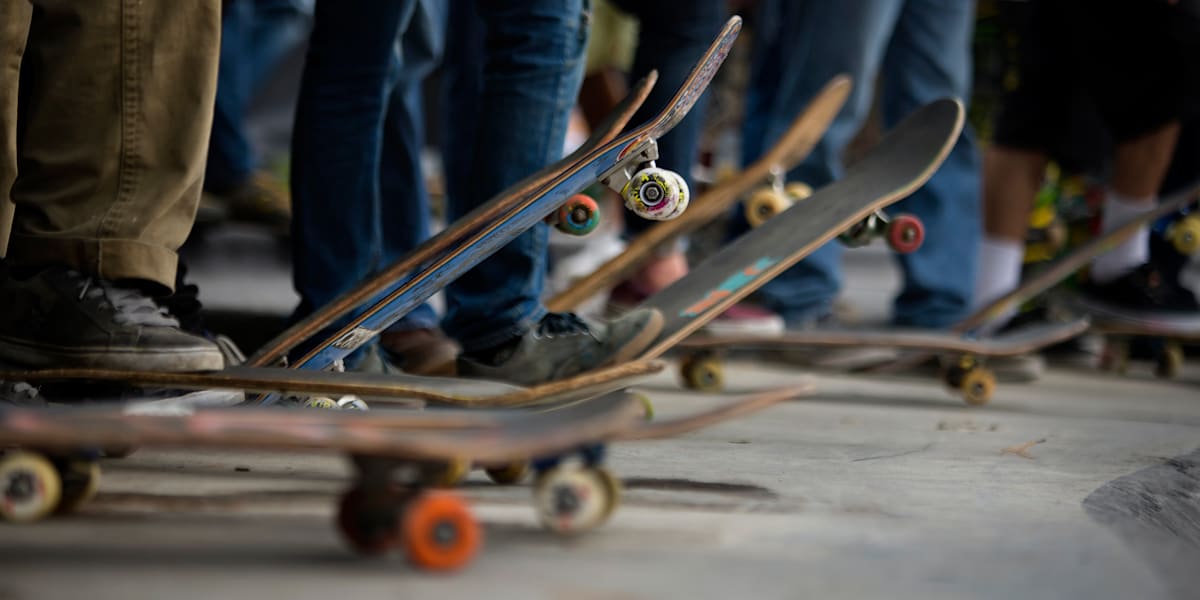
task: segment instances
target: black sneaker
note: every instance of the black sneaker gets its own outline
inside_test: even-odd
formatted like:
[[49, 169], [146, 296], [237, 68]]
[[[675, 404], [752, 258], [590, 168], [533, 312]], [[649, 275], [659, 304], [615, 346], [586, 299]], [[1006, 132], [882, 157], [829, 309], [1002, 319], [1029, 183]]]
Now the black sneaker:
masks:
[[7, 272], [0, 274], [0, 359], [37, 368], [58, 367], [81, 367], [173, 371], [200, 371], [221, 369], [225, 363], [222, 354], [215, 344], [199, 336], [182, 331], [177, 320], [136, 286], [118, 284], [62, 267], [44, 269], [28, 278], [20, 279]]
[[1099, 315], [1127, 316], [1197, 313], [1200, 307], [1192, 292], [1181, 286], [1175, 278], [1166, 276], [1155, 264], [1148, 263], [1112, 281], [1102, 284], [1091, 283], [1084, 287], [1079, 302], [1087, 309]]
[[458, 357], [457, 371], [462, 376], [508, 381], [521, 385], [532, 385], [565, 378], [604, 366], [631, 360], [650, 345], [661, 331], [663, 324], [662, 314], [655, 309], [637, 309], [609, 322], [587, 319], [571, 313], [549, 313], [525, 335], [499, 347]]

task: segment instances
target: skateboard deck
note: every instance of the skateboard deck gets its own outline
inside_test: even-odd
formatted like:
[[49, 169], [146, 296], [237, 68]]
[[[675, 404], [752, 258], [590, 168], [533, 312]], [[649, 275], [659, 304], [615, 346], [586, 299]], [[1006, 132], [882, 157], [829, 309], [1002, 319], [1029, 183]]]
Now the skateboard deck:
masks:
[[[356, 308], [366, 306], [365, 310], [294, 363], [293, 368], [328, 369], [445, 286], [523, 232], [536, 224], [596, 180], [609, 184], [617, 180], [638, 178], [643, 165], [651, 165], [657, 156], [656, 139], [674, 127], [694, 105], [726, 57], [741, 28], [741, 19], [733, 16], [707, 50], [665, 109], [649, 122], [586, 152], [582, 157], [543, 179], [540, 185], [520, 190], [515, 199], [502, 197], [492, 202], [504, 208], [485, 206], [453, 226], [453, 246], [445, 241], [426, 244], [380, 275], [352, 290], [309, 318], [287, 330], [252, 357], [249, 366], [265, 366], [276, 363], [289, 350]], [[440, 245], [440, 252], [427, 251], [433, 245]]]
[[679, 237], [694, 231], [724, 213], [743, 195], [773, 175], [781, 177], [805, 158], [820, 139], [847, 99], [852, 85], [848, 77], [839, 76], [829, 81], [792, 124], [788, 130], [767, 153], [732, 179], [713, 188], [693, 201], [687, 212], [678, 218], [656, 224], [630, 243], [624, 251], [586, 277], [581, 278], [546, 303], [551, 311], [569, 311], [597, 293], [612, 287], [633, 273], [657, 250]]
[[841, 179], [815, 192], [809, 197], [741, 236], [695, 267], [683, 278], [646, 300], [640, 307], [658, 309], [664, 316], [663, 330], [641, 358], [656, 358], [749, 294], [848, 228], [875, 212], [909, 195], [924, 183], [940, 165], [957, 140], [963, 124], [964, 111], [960, 102], [946, 98], [927, 105], [906, 118]]
[[641, 360], [596, 370], [573, 377], [531, 387], [523, 387], [500, 382], [459, 378], [431, 377], [402, 374], [373, 374], [302, 370], [273, 367], [232, 367], [219, 371], [203, 373], [180, 373], [91, 369], [54, 369], [0, 372], [0, 381], [24, 381], [30, 383], [61, 381], [102, 382], [184, 389], [234, 389], [249, 392], [342, 396], [351, 395], [386, 403], [390, 400], [415, 399], [437, 404], [467, 408], [502, 408], [559, 404], [584, 399], [627, 386], [634, 379], [662, 371], [666, 367], [661, 361]]
[[[1184, 189], [1162, 200], [1156, 208], [1104, 235], [1098, 236], [1066, 255], [1040, 269], [1033, 275], [1024, 279], [1017, 288], [979, 309], [962, 321], [951, 328], [953, 332], [968, 333], [985, 328], [1016, 309], [1026, 302], [1036, 298], [1084, 267], [1093, 259], [1130, 237], [1140, 228], [1164, 216], [1183, 209], [1200, 198], [1200, 182], [1196, 182]], [[878, 372], [894, 372], [910, 368], [930, 357], [927, 353], [918, 353], [871, 370]]]
[[[443, 570], [463, 567], [481, 546], [479, 527], [465, 502], [453, 493], [427, 491], [441, 480], [447, 465], [461, 462], [499, 466], [534, 462], [538, 472], [532, 500], [545, 527], [560, 533], [582, 532], [602, 524], [614, 511], [619, 498], [620, 482], [603, 466], [603, 441], [668, 438], [711, 426], [812, 392], [811, 381], [794, 386], [745, 396], [714, 409], [659, 423], [644, 423], [639, 402], [627, 392], [614, 392], [590, 401], [544, 412], [457, 410], [379, 413], [284, 411], [242, 408], [141, 414], [107, 408], [56, 410], [0, 407], [0, 448], [25, 448], [0, 455], [0, 517], [16, 521], [34, 521], [56, 512], [69, 512], [85, 504], [97, 491], [100, 466], [86, 449], [119, 446], [200, 447], [282, 451], [335, 451], [349, 454], [357, 470], [356, 480], [338, 503], [337, 524], [351, 547], [365, 554], [380, 554], [402, 547], [409, 560], [422, 569]], [[581, 464], [560, 462], [578, 453]]]
[[1163, 378], [1173, 378], [1179, 373], [1185, 362], [1184, 345], [1200, 342], [1200, 314], [1170, 316], [1158, 314], [1134, 314], [1100, 309], [1090, 304], [1087, 310], [1092, 319], [1091, 331], [1102, 336], [1105, 341], [1098, 365], [1102, 370], [1123, 373], [1127, 372], [1133, 353], [1132, 348], [1136, 343], [1146, 350], [1155, 364], [1154, 374]]
[[958, 355], [957, 359], [944, 374], [945, 382], [960, 393], [970, 405], [986, 404], [994, 391], [995, 377], [986, 366], [985, 358], [1017, 356], [1078, 337], [1088, 331], [1090, 323], [1087, 317], [1068, 322], [1035, 324], [991, 337], [975, 339], [951, 332], [938, 330], [838, 330], [789, 332], [781, 336], [720, 336], [691, 337], [680, 344], [679, 348], [685, 353], [680, 365], [682, 379], [687, 387], [706, 391], [717, 391], [723, 386], [723, 375], [718, 353], [723, 350], [738, 349], [775, 350], [804, 347], [868, 347], [919, 350]]

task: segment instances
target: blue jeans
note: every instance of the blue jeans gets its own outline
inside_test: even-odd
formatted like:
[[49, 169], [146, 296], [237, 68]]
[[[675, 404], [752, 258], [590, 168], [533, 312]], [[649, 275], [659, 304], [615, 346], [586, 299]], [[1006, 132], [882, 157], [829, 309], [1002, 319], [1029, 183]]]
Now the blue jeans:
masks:
[[205, 177], [205, 189], [217, 192], [225, 192], [248, 181], [257, 167], [255, 153], [248, 139], [245, 124], [245, 113], [260, 83], [270, 75], [289, 48], [300, 41], [308, 29], [308, 22], [299, 6], [291, 0], [232, 0], [224, 9], [222, 16], [222, 30], [217, 95]]
[[[970, 97], [970, 37], [973, 29], [974, 3], [957, 0], [857, 0], [853, 2], [829, 2], [822, 0], [766, 0], [761, 5], [760, 30], [753, 49], [751, 87], [747, 100], [743, 155], [745, 164], [751, 163], [777, 140], [820, 87], [838, 73], [850, 73], [855, 86], [848, 102], [810, 156], [787, 176], [789, 180], [806, 182], [817, 189], [842, 175], [841, 153], [867, 118], [877, 77], [882, 74], [881, 103], [884, 128], [890, 128], [919, 107], [943, 96]], [[943, 165], [925, 186], [889, 210], [893, 213], [906, 212], [920, 216], [926, 228], [924, 243], [916, 253], [897, 256], [905, 283], [893, 306], [893, 323], [904, 326], [943, 328], [965, 317], [970, 309], [980, 233], [978, 156], [970, 130], [965, 130]], [[757, 299], [796, 327], [829, 313], [840, 286], [841, 247], [833, 241], [761, 289]], [[739, 210], [734, 227], [743, 232], [748, 228]]]
[[[446, 175], [451, 219], [460, 218], [507, 187], [562, 157], [568, 120], [582, 80], [590, 7], [590, 0], [492, 0], [477, 3], [451, 2], [452, 42], [447, 49], [446, 141]], [[546, 313], [540, 299], [546, 270], [548, 230], [542, 223], [521, 235], [446, 288], [447, 311], [442, 328], [469, 352], [496, 346], [524, 333]], [[486, 33], [482, 46], [470, 32], [482, 28]]]
[[[623, 11], [636, 17], [640, 23], [638, 42], [631, 73], [631, 80], [636, 81], [654, 69], [658, 69], [658, 81], [641, 108], [630, 121], [631, 127], [639, 126], [658, 114], [667, 104], [721, 29], [727, 15], [725, 0], [614, 0], [614, 4]], [[673, 129], [658, 140], [659, 156], [657, 166], [673, 170], [681, 175], [694, 190], [691, 169], [696, 160], [698, 139], [703, 125], [704, 111], [708, 96], [706, 92], [682, 121]], [[628, 212], [624, 215], [627, 235], [635, 236], [657, 223]]]
[[[410, 251], [429, 236], [429, 210], [420, 167], [420, 153], [424, 137], [420, 85], [442, 54], [446, 0], [317, 0], [314, 26], [301, 84], [293, 139], [291, 181], [293, 205], [292, 236], [295, 287], [302, 301], [292, 318], [302, 318]], [[421, 305], [392, 327], [397, 331], [437, 326], [437, 317], [430, 305]]]

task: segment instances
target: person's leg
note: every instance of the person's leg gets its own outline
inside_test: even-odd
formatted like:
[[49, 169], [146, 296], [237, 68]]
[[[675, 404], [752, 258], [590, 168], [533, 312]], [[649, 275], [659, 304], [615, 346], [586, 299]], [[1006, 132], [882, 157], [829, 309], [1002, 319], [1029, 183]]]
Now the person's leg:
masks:
[[[400, 37], [395, 83], [389, 100], [384, 128], [380, 170], [380, 217], [378, 221], [382, 250], [380, 265], [391, 264], [429, 237], [430, 208], [421, 168], [421, 156], [424, 139], [424, 113], [422, 105], [422, 82], [442, 58], [447, 8], [442, 0], [419, 0]], [[406, 372], [418, 374], [453, 374], [442, 369], [453, 367], [458, 350], [457, 345], [443, 335], [438, 327], [439, 318], [432, 306], [425, 302], [381, 334], [380, 343]]]
[[[485, 46], [487, 69], [483, 72], [469, 178], [461, 184], [461, 195], [451, 198], [451, 216], [461, 217], [513, 183], [557, 159], [561, 155], [569, 115], [581, 83], [589, 17], [587, 0], [484, 1], [475, 4], [487, 30]], [[650, 343], [661, 329], [662, 317], [655, 311], [636, 311], [611, 323], [590, 322], [571, 314], [547, 313], [539, 300], [545, 275], [547, 227], [540, 223], [446, 288], [448, 309], [444, 324], [446, 331], [461, 343], [465, 352], [458, 362], [459, 373], [531, 384], [565, 377], [612, 362], [630, 359]]]
[[[291, 170], [293, 207], [292, 232], [294, 286], [302, 299], [292, 318], [301, 319], [370, 275], [381, 259], [379, 177], [382, 130], [389, 96], [394, 48], [403, 17], [411, 12], [416, 0], [363, 1], [319, 0], [315, 6], [314, 24], [298, 100], [292, 150], [293, 165]], [[363, 353], [347, 361], [351, 367]]]
[[[483, 73], [470, 173], [458, 195], [450, 198], [450, 216], [457, 220], [517, 180], [553, 162], [561, 155], [568, 117], [581, 81], [587, 26], [583, 0], [544, 0], [521, 2], [477, 2], [475, 6], [486, 27], [485, 51], [487, 68]], [[521, 334], [546, 313], [538, 300], [545, 275], [548, 227], [539, 223], [447, 287], [447, 312], [443, 327], [469, 351], [501, 344]]]
[[[1042, 186], [1049, 153], [1069, 132], [1069, 119], [1079, 85], [1070, 75], [1079, 69], [1072, 61], [1070, 48], [1078, 42], [1069, 36], [1080, 24], [1070, 21], [1061, 2], [1033, 4], [1026, 18], [1016, 24], [1019, 38], [1016, 86], [1003, 94], [995, 119], [994, 139], [984, 152], [982, 182], [982, 207], [983, 233], [977, 261], [973, 308], [983, 307], [1020, 285], [1027, 230], [1036, 195]], [[1010, 315], [1004, 315], [991, 324], [991, 329], [1003, 326]]]
[[73, 2], [35, 1], [26, 53], [21, 64], [17, 151], [18, 176], [10, 192], [16, 208], [9, 251], [0, 285], [0, 352], [4, 359], [38, 366], [77, 365], [166, 370], [218, 369], [224, 364], [215, 345], [179, 330], [178, 322], [161, 310], [148, 295], [173, 288], [178, 250], [190, 230], [199, 196], [216, 82], [219, 5], [215, 0], [177, 5], [125, 1], [82, 7]]
[[232, 190], [250, 179], [254, 169], [253, 151], [245, 131], [244, 116], [253, 80], [250, 68], [253, 61], [248, 49], [251, 41], [255, 16], [255, 3], [251, 0], [234, 0], [223, 7], [220, 58], [217, 93], [204, 184], [206, 190], [222, 194]]
[[[781, 136], [810, 99], [834, 76], [844, 73], [851, 75], [854, 86], [847, 103], [805, 161], [787, 174], [788, 181], [800, 181], [818, 189], [842, 175], [841, 154], [867, 118], [885, 48], [902, 4], [897, 0], [875, 0], [859, 2], [764, 1], [763, 10], [772, 10], [773, 19], [758, 19], [765, 24], [762, 34], [772, 36], [773, 41], [757, 41], [753, 61], [756, 65], [772, 60], [774, 68], [754, 67], [751, 97], [768, 117], [747, 120], [743, 164], [752, 163]], [[830, 315], [834, 300], [840, 288], [840, 247], [836, 242], [827, 244], [765, 286], [756, 295], [757, 302], [783, 316], [790, 328], [803, 328]], [[739, 209], [734, 217], [734, 233], [750, 229]]]
[[[925, 241], [917, 251], [896, 257], [904, 273], [904, 287], [894, 303], [893, 322], [898, 325], [936, 328], [949, 326], [967, 316], [970, 309], [980, 237], [980, 191], [978, 155], [971, 129], [966, 126], [950, 154], [928, 182], [915, 193], [895, 205], [891, 211], [912, 213], [922, 219], [926, 230]], [[933, 0], [907, 0], [892, 35], [884, 65], [882, 103], [885, 127], [892, 127], [910, 113], [936, 99], [951, 96], [965, 100], [970, 97], [971, 40], [974, 24], [974, 4]]]
[[[1197, 113], [1200, 103], [1200, 67], [1193, 58], [1200, 54], [1200, 7], [1191, 2], [1175, 5], [1126, 1], [1097, 5], [1092, 16], [1099, 24], [1083, 34], [1096, 47], [1095, 58], [1086, 65], [1085, 77], [1116, 142], [1111, 184], [1103, 208], [1101, 232], [1109, 232], [1154, 208], [1178, 138], [1180, 121]], [[1149, 223], [1135, 234], [1096, 259], [1091, 266], [1089, 299], [1106, 305], [1146, 311], [1194, 311], [1199, 308], [1193, 294], [1160, 272], [1157, 266], [1149, 263]], [[1120, 31], [1123, 44], [1112, 44], [1108, 33]]]
[[16, 177], [17, 160], [16, 155], [17, 99], [21, 59], [27, 39], [32, 7], [27, 1], [5, 2], [0, 8], [0, 259], [6, 255], [9, 234], [11, 230], [14, 206], [10, 199], [10, 188]]
[[[640, 25], [636, 52], [630, 76], [635, 81], [657, 68], [659, 80], [642, 107], [631, 120], [631, 126], [637, 126], [656, 115], [671, 100], [697, 60], [706, 50], [721, 28], [726, 14], [725, 2], [718, 0], [674, 0], [654, 2], [641, 2], [630, 0], [616, 0], [615, 4], [638, 19]], [[704, 93], [684, 119], [673, 129], [658, 140], [659, 158], [656, 165], [679, 172], [692, 190], [694, 186], [691, 170], [695, 162], [708, 94]], [[632, 286], [647, 293], [656, 292], [686, 274], [687, 266], [682, 244], [677, 244], [668, 251], [659, 254], [646, 263], [632, 278]], [[638, 236], [655, 223], [630, 213], [625, 215], [626, 235], [631, 238]]]

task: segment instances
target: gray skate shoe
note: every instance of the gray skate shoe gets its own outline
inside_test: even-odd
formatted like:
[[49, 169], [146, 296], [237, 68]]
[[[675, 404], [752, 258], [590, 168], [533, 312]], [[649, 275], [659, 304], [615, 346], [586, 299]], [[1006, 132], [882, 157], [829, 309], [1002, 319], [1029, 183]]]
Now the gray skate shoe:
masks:
[[458, 373], [463, 376], [509, 381], [521, 385], [533, 385], [568, 377], [604, 366], [631, 360], [652, 343], [662, 329], [663, 317], [657, 310], [642, 308], [609, 322], [586, 319], [571, 313], [549, 313], [525, 335], [484, 356], [459, 356]]
[[55, 266], [24, 279], [14, 278], [8, 271], [0, 274], [0, 359], [32, 367], [82, 367], [174, 371], [220, 370], [225, 365], [222, 353], [216, 345], [201, 337], [181, 331], [177, 320], [140, 290], [82, 274], [70, 269]]

